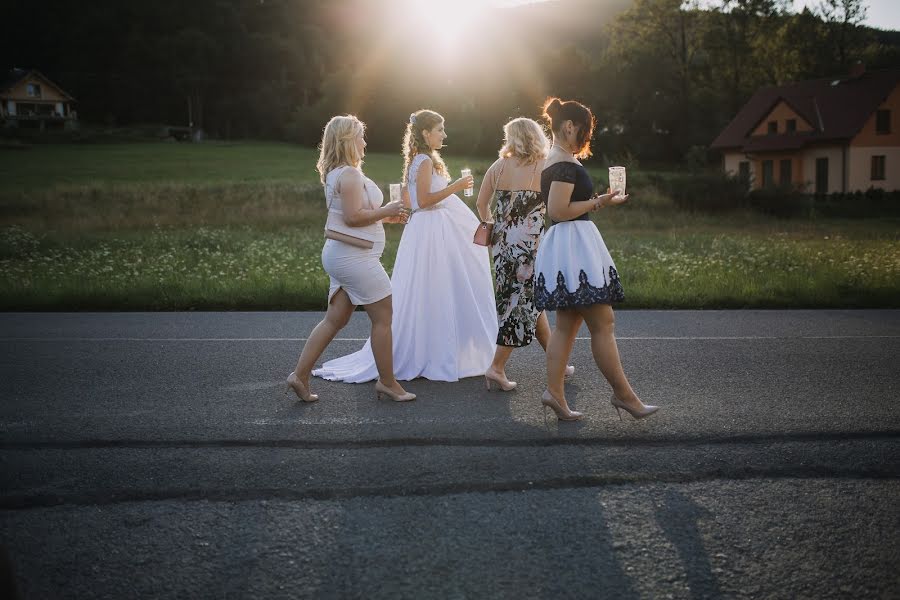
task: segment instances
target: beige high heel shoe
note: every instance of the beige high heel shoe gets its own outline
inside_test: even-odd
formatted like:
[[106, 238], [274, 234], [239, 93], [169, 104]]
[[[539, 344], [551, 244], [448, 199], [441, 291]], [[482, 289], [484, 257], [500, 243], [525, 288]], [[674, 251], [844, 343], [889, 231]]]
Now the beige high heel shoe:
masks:
[[287, 379], [287, 385], [303, 402], [316, 402], [320, 397], [316, 394], [312, 394], [307, 388], [297, 377], [295, 372], [291, 372]]
[[501, 378], [497, 372], [492, 369], [488, 369], [484, 375], [485, 381], [485, 385], [488, 391], [492, 391], [492, 383], [496, 383], [502, 391], [510, 391], [516, 388], [517, 383], [504, 378]]
[[563, 409], [559, 402], [550, 394], [549, 390], [545, 390], [542, 396], [542, 405], [546, 408], [551, 408], [556, 414], [558, 419], [564, 421], [572, 421], [581, 420], [584, 415], [580, 412]]
[[572, 365], [567, 365], [565, 368], [564, 373], [564, 377], [567, 378], [572, 376], [575, 372], [575, 367]]
[[376, 392], [376, 399], [381, 399], [382, 394], [389, 396], [393, 400], [399, 402], [411, 401], [416, 399], [416, 395], [410, 392], [408, 392], [399, 395], [394, 392], [382, 384], [380, 380], [376, 380], [375, 388]]
[[614, 392], [610, 399], [611, 405], [616, 409], [621, 422], [622, 419], [620, 409], [624, 409], [636, 420], [650, 416], [659, 410], [658, 406], [647, 405], [641, 404], [642, 408], [634, 409], [628, 406], [617, 398]]

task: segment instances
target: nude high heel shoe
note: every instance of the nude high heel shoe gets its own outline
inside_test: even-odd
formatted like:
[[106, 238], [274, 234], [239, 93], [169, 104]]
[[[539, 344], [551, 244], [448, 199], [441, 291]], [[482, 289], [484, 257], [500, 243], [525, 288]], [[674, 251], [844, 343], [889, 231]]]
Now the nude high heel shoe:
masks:
[[542, 404], [545, 408], [550, 407], [556, 414], [558, 419], [564, 421], [572, 421], [581, 420], [584, 414], [580, 412], [563, 409], [559, 402], [550, 394], [549, 390], [545, 390], [542, 396]]
[[395, 401], [400, 402], [411, 401], [416, 399], [416, 395], [410, 392], [399, 395], [392, 391], [381, 383], [380, 380], [376, 380], [375, 388], [376, 392], [376, 399], [381, 399], [382, 394], [386, 395]]
[[318, 395], [311, 393], [306, 387], [297, 377], [295, 372], [291, 372], [287, 379], [287, 385], [303, 402], [314, 402], [319, 399]]
[[516, 388], [517, 383], [500, 377], [498, 373], [492, 369], [488, 369], [484, 375], [485, 381], [485, 385], [488, 391], [492, 390], [492, 384], [495, 383], [504, 391], [510, 391]]
[[622, 418], [620, 409], [624, 409], [636, 420], [650, 416], [659, 410], [659, 406], [645, 405], [642, 404], [642, 408], [635, 409], [631, 408], [617, 398], [615, 394], [613, 394], [610, 399], [611, 405], [616, 409], [621, 422]]
[[567, 378], [571, 377], [575, 372], [575, 367], [572, 365], [567, 365], [565, 368], [564, 373], [564, 377]]

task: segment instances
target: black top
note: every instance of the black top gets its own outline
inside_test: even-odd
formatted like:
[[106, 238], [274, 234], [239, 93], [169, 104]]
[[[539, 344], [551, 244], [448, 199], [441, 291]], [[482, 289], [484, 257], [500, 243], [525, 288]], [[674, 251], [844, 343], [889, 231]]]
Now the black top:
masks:
[[[569, 202], [583, 201], [590, 199], [593, 193], [593, 182], [587, 170], [582, 166], [573, 162], [563, 161], [552, 164], [541, 172], [541, 189], [543, 197], [548, 200], [552, 181], [560, 181], [566, 183], [574, 183], [574, 188]], [[584, 214], [571, 220], [590, 220], [588, 213]], [[557, 223], [551, 219], [551, 225]]]

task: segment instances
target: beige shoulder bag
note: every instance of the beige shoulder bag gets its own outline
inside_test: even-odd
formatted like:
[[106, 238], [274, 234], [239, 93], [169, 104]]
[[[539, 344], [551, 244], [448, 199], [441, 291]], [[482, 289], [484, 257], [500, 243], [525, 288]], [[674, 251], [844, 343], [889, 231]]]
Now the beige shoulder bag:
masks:
[[[371, 232], [347, 225], [343, 218], [343, 212], [331, 209], [334, 196], [337, 192], [336, 185], [334, 189], [326, 183], [325, 189], [328, 212], [324, 235], [325, 239], [330, 239], [341, 242], [364, 249], [371, 249], [374, 247], [375, 237]], [[340, 174], [336, 178], [339, 181]]]

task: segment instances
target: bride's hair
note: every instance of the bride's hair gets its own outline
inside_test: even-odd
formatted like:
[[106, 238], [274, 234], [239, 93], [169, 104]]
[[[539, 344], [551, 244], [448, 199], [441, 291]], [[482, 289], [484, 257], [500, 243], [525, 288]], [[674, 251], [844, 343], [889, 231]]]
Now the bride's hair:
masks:
[[585, 159], [592, 155], [590, 143], [596, 124], [595, 118], [588, 107], [576, 101], [564, 101], [554, 97], [546, 100], [544, 104], [542, 113], [554, 133], [558, 133], [564, 122], [570, 120], [579, 128], [576, 139], [579, 149], [575, 154], [576, 158]]
[[524, 164], [532, 164], [539, 160], [546, 158], [550, 144], [540, 125], [532, 119], [521, 117], [509, 121], [504, 127], [504, 143], [499, 152], [499, 158], [506, 158], [514, 157], [520, 160]]
[[319, 147], [320, 153], [316, 166], [320, 176], [320, 180], [324, 184], [327, 173], [336, 168], [345, 165], [358, 168], [362, 165], [362, 158], [359, 153], [355, 141], [357, 137], [364, 134], [365, 126], [358, 118], [352, 115], [332, 117], [325, 127], [321, 143]]
[[430, 148], [424, 139], [423, 131], [430, 131], [443, 122], [444, 118], [439, 114], [431, 110], [421, 109], [411, 114], [403, 139], [403, 147], [404, 161], [402, 179], [403, 184], [408, 183], [408, 170], [413, 158], [420, 153], [428, 155], [432, 162], [434, 171], [443, 176], [449, 178], [448, 170], [445, 163], [437, 150]]

